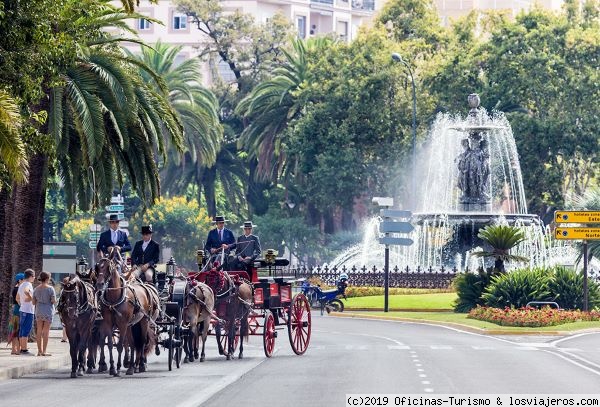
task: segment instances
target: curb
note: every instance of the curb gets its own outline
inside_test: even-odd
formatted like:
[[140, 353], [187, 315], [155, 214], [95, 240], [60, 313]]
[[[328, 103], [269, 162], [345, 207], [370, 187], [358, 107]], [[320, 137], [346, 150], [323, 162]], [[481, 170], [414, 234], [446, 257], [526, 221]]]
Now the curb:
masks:
[[402, 317], [384, 316], [355, 313], [346, 313], [332, 312], [328, 315], [332, 316], [346, 318], [360, 318], [378, 320], [384, 320], [425, 324], [429, 324], [452, 327], [465, 331], [485, 335], [517, 335], [540, 336], [564, 336], [585, 333], [600, 332], [600, 329], [595, 328], [572, 331], [535, 331], [531, 332], [515, 331], [511, 331], [499, 329], [483, 329], [457, 323], [436, 321], [431, 320], [406, 318]]
[[[0, 368], [0, 380], [13, 379], [40, 371], [51, 369], [57, 369], [69, 364], [70, 364], [71, 360], [70, 354], [41, 359], [33, 361], [24, 365]], [[38, 358], [35, 356], [26, 356], [29, 358]]]

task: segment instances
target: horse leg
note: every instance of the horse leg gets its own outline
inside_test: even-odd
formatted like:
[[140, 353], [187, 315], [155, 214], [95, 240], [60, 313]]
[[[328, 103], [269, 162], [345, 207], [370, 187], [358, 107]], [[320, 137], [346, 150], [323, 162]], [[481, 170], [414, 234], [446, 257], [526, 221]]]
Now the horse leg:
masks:
[[216, 339], [217, 341], [219, 354], [224, 356], [225, 352], [221, 343], [221, 329], [222, 323], [220, 322], [218, 322], [215, 328]]
[[97, 354], [97, 333], [92, 332], [88, 337], [87, 344], [87, 348], [88, 352], [87, 357], [87, 367], [86, 374], [92, 374], [95, 367], [95, 361]]
[[77, 372], [77, 376], [82, 376], [84, 375], [85, 367], [85, 360], [86, 342], [85, 337], [80, 337], [80, 339], [78, 349], [78, 356], [79, 368]]
[[200, 333], [201, 331], [202, 339], [202, 348], [200, 356], [200, 362], [204, 362], [205, 360], [205, 346], [208, 333], [208, 331], [210, 323], [210, 316], [209, 318], [204, 320], [201, 324], [202, 325], [202, 329], [200, 332], [200, 327], [198, 333], [200, 337]]
[[203, 323], [202, 322], [198, 323], [198, 321], [194, 326], [194, 334], [192, 338], [193, 340], [193, 360], [195, 360], [199, 359], [199, 350], [200, 328]]
[[71, 368], [71, 372], [70, 377], [72, 378], [76, 378], [77, 376], [78, 358], [78, 352], [77, 354], [78, 347], [76, 341], [76, 337], [77, 336], [73, 335], [69, 337], [70, 355], [72, 364]]
[[117, 370], [115, 370], [115, 367], [113, 355], [113, 341], [112, 332], [111, 334], [107, 336], [108, 349], [109, 357], [109, 361], [110, 365], [109, 374], [113, 376], [117, 376], [118, 374]]
[[101, 336], [98, 337], [100, 356], [98, 364], [98, 372], [101, 373], [106, 372], [108, 369], [105, 358], [104, 347], [105, 337], [101, 335]]
[[243, 315], [240, 321], [240, 336], [239, 340], [240, 344], [239, 359], [243, 359], [243, 347], [244, 339], [247, 338], [248, 332], [248, 321], [247, 316]]
[[234, 345], [235, 347], [235, 342], [236, 328], [235, 319], [232, 320], [234, 321], [228, 321], [229, 328], [227, 332], [228, 336], [228, 352], [226, 356], [226, 360], [231, 360], [234, 355], [235, 350]]

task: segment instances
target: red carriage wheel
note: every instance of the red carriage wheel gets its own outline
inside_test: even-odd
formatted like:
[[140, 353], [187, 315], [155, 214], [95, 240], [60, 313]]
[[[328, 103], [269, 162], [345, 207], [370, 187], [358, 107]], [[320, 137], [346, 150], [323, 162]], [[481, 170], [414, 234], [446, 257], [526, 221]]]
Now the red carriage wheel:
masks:
[[264, 352], [267, 357], [271, 357], [273, 353], [275, 346], [276, 331], [275, 330], [275, 320], [273, 314], [270, 310], [266, 310], [264, 316], [263, 338]]
[[298, 293], [293, 298], [288, 310], [288, 332], [290, 344], [294, 352], [298, 355], [302, 355], [307, 349], [310, 341], [311, 333], [311, 314], [309, 302], [303, 293]]

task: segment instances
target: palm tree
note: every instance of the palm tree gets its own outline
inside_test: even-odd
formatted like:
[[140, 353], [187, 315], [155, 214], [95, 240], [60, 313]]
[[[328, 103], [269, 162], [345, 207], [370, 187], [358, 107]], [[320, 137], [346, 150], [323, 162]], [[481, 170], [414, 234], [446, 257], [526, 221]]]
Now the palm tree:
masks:
[[[19, 133], [22, 120], [16, 101], [5, 91], [0, 88], [0, 174], [4, 171], [8, 172], [9, 180], [20, 182], [26, 181], [28, 175], [28, 164], [24, 145]], [[0, 185], [1, 190], [3, 185]]]
[[503, 225], [489, 225], [479, 231], [478, 236], [492, 247], [492, 251], [487, 251], [475, 252], [470, 255], [477, 257], [495, 258], [494, 269], [501, 273], [505, 272], [504, 262], [510, 261], [523, 262], [530, 260], [524, 256], [512, 255], [508, 252], [526, 239], [523, 230], [513, 226]]
[[285, 141], [282, 136], [283, 131], [292, 120], [300, 115], [303, 108], [307, 102], [306, 97], [303, 91], [309, 83], [310, 77], [308, 66], [308, 51], [315, 49], [323, 50], [331, 44], [332, 40], [323, 38], [305, 40], [298, 39], [292, 41], [292, 52], [284, 51], [286, 62], [280, 67], [273, 70], [273, 77], [255, 87], [237, 106], [236, 112], [244, 116], [250, 124], [244, 130], [237, 145], [249, 153], [250, 158], [258, 158], [258, 177], [276, 179], [283, 172], [287, 157], [282, 147]]
[[[214, 94], [199, 82], [201, 75], [201, 67], [198, 59], [189, 59], [176, 66], [175, 59], [183, 47], [163, 44], [159, 41], [151, 47], [142, 48], [142, 54], [137, 58], [161, 77], [164, 82], [166, 91], [165, 95], [180, 117], [184, 127], [184, 152], [183, 157], [170, 151], [168, 163], [161, 169], [161, 177], [169, 192], [176, 193], [181, 193], [186, 191], [190, 185], [195, 185], [200, 192], [202, 174], [216, 163], [223, 138], [223, 129], [219, 120], [219, 104]], [[147, 83], [153, 83], [157, 92], [162, 90], [160, 85], [154, 82], [152, 77], [145, 70], [141, 70], [141, 75]], [[200, 193], [197, 198], [200, 202]]]
[[[93, 187], [97, 197], [107, 199], [112, 193], [114, 180], [123, 183], [122, 173], [126, 174], [142, 200], [156, 200], [160, 192], [155, 149], [166, 159], [166, 142], [173, 144], [176, 151], [182, 151], [182, 127], [179, 117], [166, 99], [164, 82], [153, 70], [142, 62], [113, 47], [104, 47], [119, 39], [108, 36], [101, 36], [81, 46], [76, 64], [68, 68], [63, 75], [64, 85], [52, 89], [51, 94], [49, 130], [55, 137], [59, 166], [64, 183], [67, 202], [72, 209], [77, 201], [81, 207], [87, 207], [94, 197], [90, 196], [90, 186], [87, 171], [90, 166], [94, 168], [97, 182]], [[111, 26], [122, 26], [124, 20], [132, 16], [108, 7], [99, 13], [99, 23], [109, 21]], [[148, 85], [148, 80], [140, 74], [138, 67], [156, 83], [156, 87]], [[88, 22], [93, 25], [96, 20]]]

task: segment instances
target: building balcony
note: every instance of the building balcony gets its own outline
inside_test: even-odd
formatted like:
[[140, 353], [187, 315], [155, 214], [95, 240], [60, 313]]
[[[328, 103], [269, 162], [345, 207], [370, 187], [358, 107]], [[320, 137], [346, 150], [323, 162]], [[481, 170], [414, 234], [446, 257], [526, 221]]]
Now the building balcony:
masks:
[[332, 6], [333, 8], [334, 0], [309, 0], [312, 2], [310, 3], [315, 3], [328, 6]]
[[369, 11], [374, 11], [375, 9], [375, 0], [352, 0], [352, 10]]

